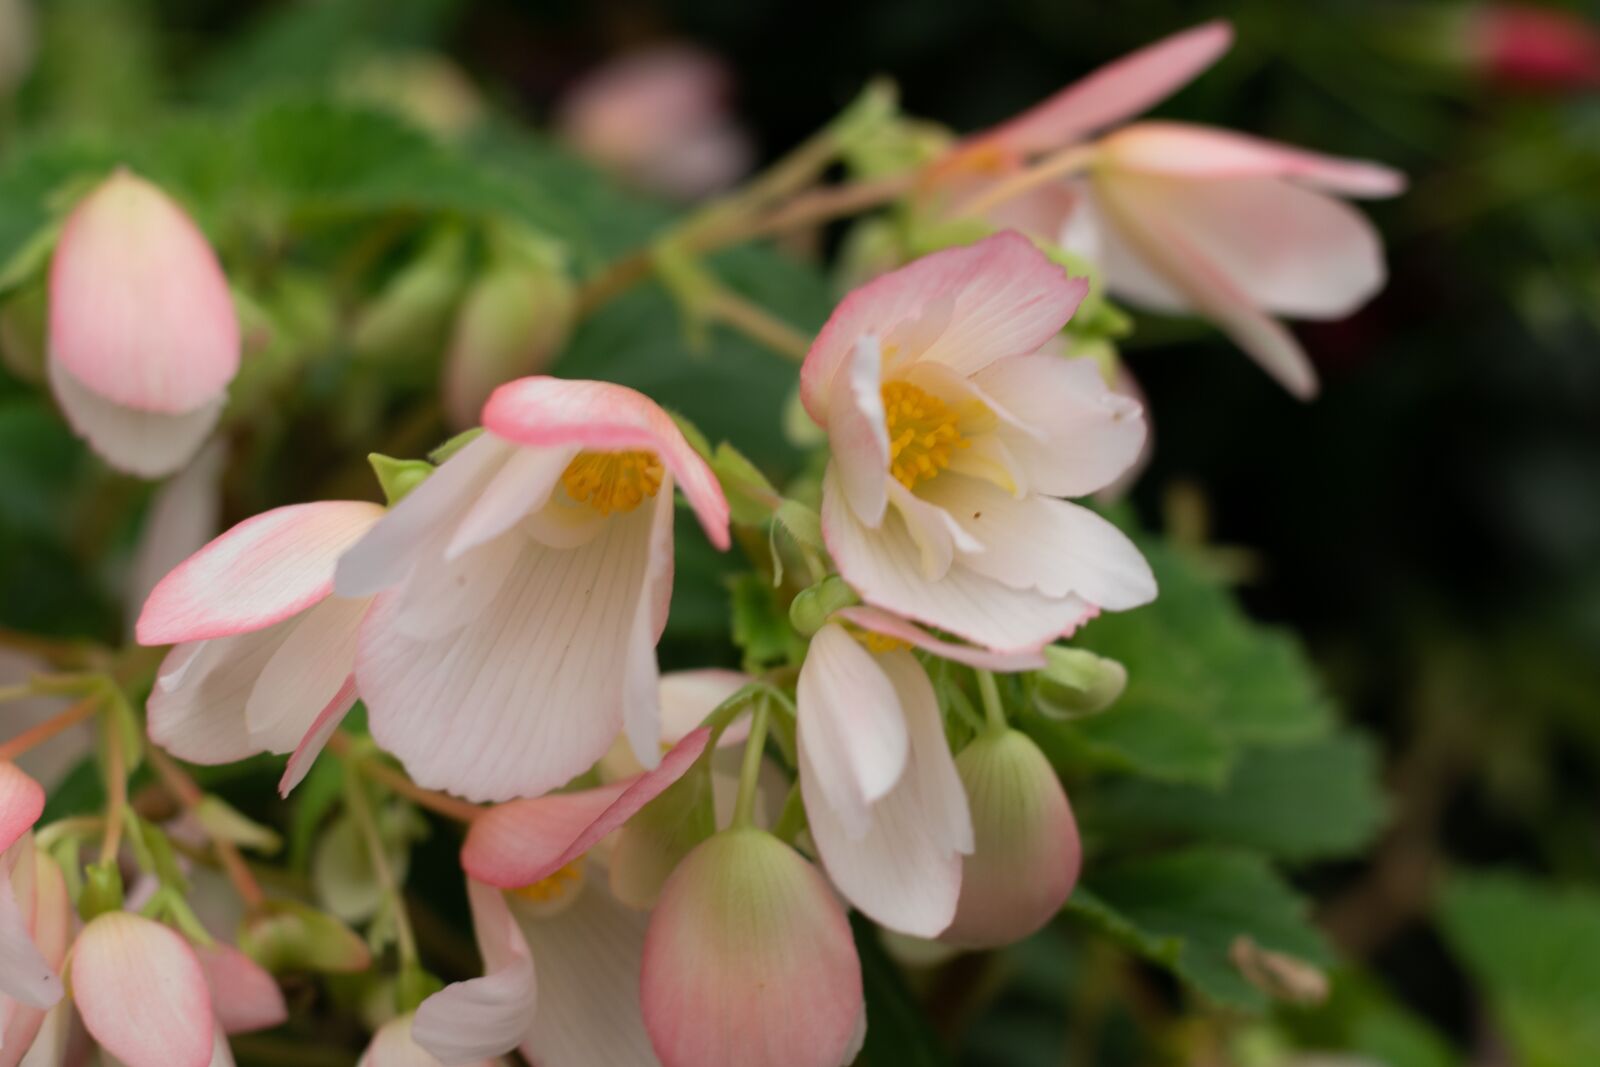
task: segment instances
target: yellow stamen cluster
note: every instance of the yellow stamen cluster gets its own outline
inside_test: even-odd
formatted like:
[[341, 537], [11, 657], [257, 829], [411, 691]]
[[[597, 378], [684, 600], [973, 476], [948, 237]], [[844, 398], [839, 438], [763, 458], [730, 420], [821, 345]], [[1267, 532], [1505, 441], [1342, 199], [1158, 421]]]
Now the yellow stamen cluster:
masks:
[[584, 451], [572, 460], [562, 475], [561, 482], [567, 494], [575, 501], [589, 504], [603, 516], [633, 510], [648, 497], [654, 497], [660, 488], [664, 474], [663, 466], [653, 453], [644, 451], [600, 452]]
[[870, 652], [880, 654], [911, 649], [912, 645], [908, 642], [898, 638], [868, 630], [857, 628], [852, 635]]
[[540, 881], [511, 890], [513, 894], [525, 900], [539, 904], [547, 904], [559, 901], [573, 893], [581, 886], [584, 875], [584, 860], [581, 856]]
[[953, 451], [967, 447], [970, 442], [960, 434], [958, 413], [941, 400], [909, 382], [892, 380], [880, 387], [889, 442], [891, 475], [909, 490], [949, 467]]

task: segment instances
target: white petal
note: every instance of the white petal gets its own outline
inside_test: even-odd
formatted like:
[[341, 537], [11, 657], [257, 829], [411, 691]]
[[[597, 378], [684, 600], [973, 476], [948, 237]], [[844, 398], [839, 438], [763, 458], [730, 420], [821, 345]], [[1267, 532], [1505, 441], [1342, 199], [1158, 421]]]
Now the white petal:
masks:
[[245, 704], [245, 722], [253, 742], [266, 751], [285, 753], [293, 751], [343, 685], [353, 669], [359, 623], [371, 602], [365, 599], [353, 600], [331, 597], [287, 622], [288, 634], [261, 671]]
[[55, 359], [47, 361], [51, 387], [66, 419], [76, 433], [85, 438], [93, 450], [112, 467], [145, 478], [158, 478], [177, 471], [194, 456], [217, 422], [228, 400], [225, 395], [187, 412], [172, 414], [143, 411], [116, 405], [91, 391], [74, 377]]
[[539, 1000], [534, 964], [501, 891], [469, 880], [468, 890], [475, 931], [487, 973], [481, 978], [455, 983], [428, 998], [418, 1009], [411, 1033], [413, 1040], [445, 1064], [463, 1064], [506, 1054], [526, 1038]]
[[846, 497], [859, 518], [870, 527], [880, 523], [887, 503], [889, 444], [881, 391], [881, 353], [878, 338], [869, 335], [859, 339], [829, 388], [828, 428], [833, 465]]
[[674, 509], [672, 480], [667, 475], [653, 504], [653, 518], [643, 587], [633, 609], [633, 619], [623, 666], [625, 673], [623, 691], [624, 727], [635, 757], [644, 769], [653, 769], [661, 759], [662, 720], [660, 696], [660, 675], [655, 649], [665, 625], [674, 577]]
[[297, 616], [255, 632], [176, 645], [165, 659], [147, 704], [149, 734], [155, 742], [180, 759], [201, 764], [231, 763], [262, 751], [262, 745], [248, 733], [245, 708], [258, 677], [296, 626]]
[[453, 533], [445, 550], [446, 558], [454, 558], [474, 547], [489, 542], [509, 530], [526, 516], [543, 507], [558, 484], [562, 474], [578, 452], [577, 448], [519, 448], [486, 486]]

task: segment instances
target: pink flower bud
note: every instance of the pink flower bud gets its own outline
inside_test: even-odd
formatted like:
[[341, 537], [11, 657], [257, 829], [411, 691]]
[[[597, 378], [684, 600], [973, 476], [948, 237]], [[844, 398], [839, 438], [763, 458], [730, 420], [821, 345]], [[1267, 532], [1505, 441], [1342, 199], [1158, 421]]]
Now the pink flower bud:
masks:
[[1012, 730], [976, 738], [957, 756], [956, 767], [968, 793], [977, 848], [964, 862], [961, 894], [955, 919], [939, 940], [964, 947], [987, 948], [1022, 940], [1045, 925], [1061, 908], [1076, 883], [1081, 864], [1081, 846], [1075, 821], [1064, 790], [1043, 753], [1023, 734]]
[[50, 268], [49, 381], [67, 420], [111, 466], [143, 477], [159, 477], [178, 469], [196, 452], [221, 413], [240, 360], [240, 330], [227, 281], [207, 240], [181, 208], [157, 187], [126, 170], [117, 171], [80, 202], [67, 219]]
[[1512, 4], [1488, 4], [1475, 11], [1469, 20], [1469, 48], [1480, 73], [1496, 83], [1523, 88], [1549, 90], [1600, 89], [1600, 28], [1573, 12], [1534, 5]]
[[646, 936], [641, 981], [641, 998], [646, 1028], [664, 1067], [840, 1067], [858, 1051], [864, 1012], [860, 968], [846, 915], [822, 877], [791, 848], [762, 831], [740, 830], [721, 833], [695, 849], [666, 883]]

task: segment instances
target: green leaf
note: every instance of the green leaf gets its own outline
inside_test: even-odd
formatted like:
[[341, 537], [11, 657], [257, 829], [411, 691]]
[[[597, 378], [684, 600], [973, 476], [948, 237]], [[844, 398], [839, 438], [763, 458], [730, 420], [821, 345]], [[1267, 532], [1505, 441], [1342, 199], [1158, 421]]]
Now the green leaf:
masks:
[[1455, 876], [1443, 892], [1438, 915], [1446, 940], [1484, 990], [1520, 1067], [1569, 1067], [1600, 1062], [1600, 926], [1600, 894], [1588, 888], [1556, 888], [1505, 872]]
[[730, 586], [732, 602], [732, 633], [734, 642], [742, 651], [746, 669], [754, 672], [766, 666], [787, 662], [796, 642], [786, 611], [780, 608], [773, 587], [759, 574], [747, 572], [735, 577]]
[[899, 969], [889, 958], [879, 942], [877, 929], [860, 915], [853, 915], [851, 919], [861, 966], [867, 1015], [869, 1022], [861, 1055], [856, 1061], [856, 1067], [950, 1067], [954, 1061], [937, 1036]]
[[1208, 999], [1218, 1004], [1257, 1011], [1268, 1007], [1268, 997], [1245, 978], [1229, 959], [1236, 940], [1246, 936], [1261, 948], [1323, 967], [1331, 961], [1329, 948], [1308, 920], [1306, 902], [1288, 887], [1263, 856], [1203, 847], [1099, 867], [1070, 900], [1068, 907], [1138, 953], [1170, 969]]
[[1219, 790], [1128, 779], [1104, 783], [1080, 808], [1088, 832], [1110, 840], [1147, 840], [1153, 835], [1174, 835], [1246, 847], [1296, 862], [1352, 855], [1371, 840], [1381, 827], [1387, 810], [1378, 778], [1379, 762], [1375, 747], [1364, 737], [1345, 732], [1304, 746], [1246, 748], [1225, 787]]

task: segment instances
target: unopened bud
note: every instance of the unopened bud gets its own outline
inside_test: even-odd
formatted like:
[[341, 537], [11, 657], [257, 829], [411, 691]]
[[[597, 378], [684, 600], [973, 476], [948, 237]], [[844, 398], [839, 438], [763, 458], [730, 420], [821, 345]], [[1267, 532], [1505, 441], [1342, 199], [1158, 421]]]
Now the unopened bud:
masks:
[[274, 973], [299, 970], [328, 973], [348, 973], [362, 970], [371, 964], [371, 954], [366, 943], [356, 934], [332, 916], [306, 905], [294, 901], [276, 900], [266, 904], [242, 924], [238, 938], [238, 947], [266, 969]]
[[1090, 715], [1105, 710], [1119, 698], [1126, 687], [1128, 673], [1122, 664], [1083, 649], [1055, 646], [1044, 649], [1047, 666], [1036, 675], [1032, 696], [1035, 709], [1047, 717], [1060, 720]]
[[859, 603], [859, 596], [840, 576], [833, 575], [799, 593], [790, 605], [790, 621], [797, 631], [805, 637], [817, 633], [835, 612]]
[[547, 368], [567, 340], [575, 312], [575, 292], [571, 280], [557, 267], [518, 262], [494, 268], [474, 282], [458, 314], [444, 370], [443, 399], [447, 418], [458, 429], [477, 425], [483, 405], [497, 386]]
[[467, 244], [464, 235], [452, 227], [436, 234], [413, 260], [392, 277], [375, 299], [364, 309], [353, 330], [351, 341], [357, 356], [374, 362], [433, 355], [443, 344], [450, 321], [450, 315], [465, 284]]
[[394, 506], [432, 474], [436, 468], [426, 460], [401, 460], [378, 453], [371, 453], [368, 457], [369, 462], [390, 506]]
[[118, 911], [123, 907], [124, 888], [120, 871], [115, 861], [88, 865], [84, 871], [84, 882], [78, 905], [80, 917], [87, 923], [103, 913]]

